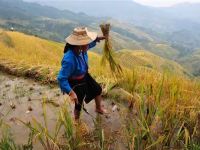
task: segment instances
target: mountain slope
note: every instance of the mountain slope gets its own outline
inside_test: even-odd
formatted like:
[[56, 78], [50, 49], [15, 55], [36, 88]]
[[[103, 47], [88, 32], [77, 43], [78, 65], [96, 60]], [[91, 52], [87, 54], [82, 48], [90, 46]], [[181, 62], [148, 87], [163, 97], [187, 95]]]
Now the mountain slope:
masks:
[[[83, 14], [79, 14], [73, 13], [69, 11], [61, 11], [57, 9], [45, 6], [40, 5], [35, 3], [27, 3], [20, 0], [0, 0], [0, 8], [1, 13], [0, 18], [0, 26], [8, 29], [13, 26], [16, 30], [44, 38], [61, 42], [64, 41], [65, 37], [71, 33], [74, 27], [82, 25], [86, 26], [100, 34], [100, 30], [99, 26], [105, 18], [96, 18], [88, 16]], [[113, 40], [113, 45], [115, 50], [126, 49], [146, 49], [154, 53], [167, 58], [172, 58], [176, 57], [179, 53], [177, 50], [172, 48], [164, 41], [155, 36], [148, 33], [142, 29], [133, 25], [126, 23], [122, 23], [116, 20], [110, 19], [105, 19], [111, 23], [112, 27], [111, 31], [112, 31], [111, 35]], [[100, 53], [102, 45], [96, 48]], [[164, 48], [157, 45], [165, 43]]]
[[[176, 5], [172, 7], [157, 8], [141, 5], [131, 0], [119, 1], [120, 0], [100, 1], [95, 1], [83, 0], [79, 1], [65, 0], [61, 0], [55, 3], [52, 1], [45, 1], [33, 0], [42, 4], [56, 7], [62, 9], [66, 9], [70, 10], [74, 12], [83, 12], [91, 16], [106, 17], [111, 17], [124, 22], [125, 21], [141, 27], [144, 28], [151, 34], [151, 30], [156, 33], [157, 38], [167, 42], [172, 47], [179, 50], [184, 55], [189, 52], [195, 49], [200, 47], [200, 40], [199, 36], [200, 26], [200, 4], [197, 3], [193, 4], [185, 3]], [[188, 43], [186, 37], [181, 35], [187, 35], [187, 34], [191, 35]], [[189, 44], [193, 41], [196, 41], [196, 43]], [[174, 36], [179, 38], [173, 38]], [[28, 1], [34, 1], [30, 0]]]
[[200, 76], [200, 49], [199, 49], [195, 51], [189, 55], [182, 57], [179, 61], [179, 63], [183, 64], [184, 67], [188, 69], [188, 71], [189, 71], [195, 75], [196, 76]]
[[57, 41], [63, 41], [63, 40], [66, 35], [71, 33], [72, 29], [76, 26], [80, 25], [84, 25], [87, 26], [95, 21], [95, 17], [90, 17], [84, 14], [78, 14], [65, 10], [66, 11], [61, 11], [57, 9], [52, 7], [42, 6], [38, 4], [34, 3], [28, 3], [24, 2], [21, 0], [0, 0], [0, 27], [6, 28], [8, 29], [12, 27], [14, 27], [16, 30], [35, 35], [45, 38]]
[[[58, 67], [60, 66], [60, 62], [62, 58], [63, 54], [64, 44], [51, 41], [38, 38], [38, 37], [27, 35], [19, 32], [1, 31], [0, 34], [0, 50], [1, 48], [0, 54], [0, 58], [1, 60], [5, 59], [9, 61], [14, 61], [17, 63], [24, 63], [34, 65], [43, 65], [47, 66]], [[96, 54], [93, 53], [95, 52], [89, 52], [89, 57], [93, 58], [94, 55], [94, 60], [98, 59]]]
[[162, 72], [166, 71], [172, 73], [176, 74], [189, 75], [189, 73], [181, 66], [177, 63], [176, 62], [165, 59], [147, 51], [141, 50], [136, 50], [136, 51], [124, 49], [122, 50], [118, 51], [116, 55], [122, 65], [130, 69], [133, 69], [134, 67], [141, 66], [145, 67]]
[[[85, 23], [90, 23], [92, 22], [94, 18], [92, 17], [90, 17], [82, 13], [82, 14], [73, 13], [73, 12], [67, 10], [61, 11], [53, 7], [43, 6], [40, 5], [36, 3], [28, 3], [24, 2], [21, 0], [0, 0], [0, 9], [1, 13], [0, 13], [2, 18], [7, 18], [9, 17], [14, 19], [14, 16], [18, 18], [19, 17], [26, 19], [30, 17], [32, 19], [36, 17], [39, 17], [44, 16], [48, 18], [57, 19], [64, 19], [73, 20], [74, 22]], [[8, 13], [5, 13], [6, 12]]]
[[[146, 26], [146, 27], [137, 26], [137, 20], [134, 24], [130, 23], [126, 23], [110, 18], [97, 18], [89, 16], [83, 13], [75, 13], [66, 10], [62, 11], [58, 9], [47, 6], [43, 6], [35, 3], [28, 3], [21, 0], [0, 0], [0, 27], [8, 29], [12, 27], [16, 30], [22, 32], [32, 35], [60, 42], [64, 42], [65, 37], [71, 33], [74, 27], [83, 25], [94, 31], [98, 32], [101, 36], [101, 32], [99, 26], [105, 20], [111, 23], [112, 27], [111, 30], [111, 34], [114, 50], [128, 49], [135, 50], [146, 50], [160, 56], [171, 60], [175, 60], [182, 64], [188, 63], [192, 64], [197, 62], [192, 62], [193, 58], [191, 61], [183, 62], [187, 59], [182, 59], [182, 57], [187, 56], [189, 57], [191, 52], [195, 52], [200, 46], [200, 32], [198, 24], [194, 23], [190, 24], [190, 22], [185, 24], [185, 20], [181, 20], [181, 25], [184, 25], [188, 30], [185, 29], [176, 31], [171, 30], [171, 25], [173, 26], [172, 22], [170, 23], [168, 19], [166, 21], [165, 17], [157, 19], [166, 22], [163, 24], [158, 23], [157, 25], [162, 28], [167, 26], [167, 33], [163, 30], [155, 30], [157, 27], [150, 29]], [[141, 19], [144, 17], [148, 19], [151, 23], [154, 23], [154, 19], [151, 17], [147, 18], [147, 15], [154, 15], [154, 14], [146, 12], [155, 8], [147, 8], [144, 6], [133, 3], [129, 6], [135, 5], [133, 6], [138, 9], [133, 11], [145, 11], [146, 15], [142, 16], [138, 14], [129, 14], [130, 16], [139, 15], [137, 17]], [[96, 47], [95, 51], [101, 53], [103, 45], [103, 42]], [[176, 23], [177, 27], [181, 27], [179, 21], [177, 22], [173, 19]], [[148, 21], [144, 20], [144, 25], [148, 25]], [[126, 1], [124, 5], [131, 2], [132, 1]], [[193, 69], [188, 68], [189, 71]], [[112, 4], [115, 5], [121, 6], [117, 4]], [[128, 10], [131, 12], [134, 10]]]
[[[17, 32], [11, 32], [1, 31], [0, 36], [0, 60], [2, 61], [6, 60], [6, 61], [15, 63], [16, 64], [24, 64], [34, 66], [42, 66], [46, 67], [50, 66], [56, 70], [59, 70], [60, 66], [60, 62], [62, 58], [63, 54], [63, 49], [64, 45], [60, 43], [55, 42], [42, 39], [32, 36]], [[132, 70], [132, 67], [144, 67], [155, 70], [155, 71], [162, 72], [166, 70], [173, 73], [186, 74], [185, 70], [179, 65], [174, 62], [164, 59], [149, 52], [145, 51], [138, 51], [122, 50], [116, 53], [116, 58], [121, 62], [122, 66], [126, 67]], [[89, 53], [89, 59], [91, 68], [99, 68], [96, 66], [100, 66], [100, 55], [94, 53], [92, 49]]]

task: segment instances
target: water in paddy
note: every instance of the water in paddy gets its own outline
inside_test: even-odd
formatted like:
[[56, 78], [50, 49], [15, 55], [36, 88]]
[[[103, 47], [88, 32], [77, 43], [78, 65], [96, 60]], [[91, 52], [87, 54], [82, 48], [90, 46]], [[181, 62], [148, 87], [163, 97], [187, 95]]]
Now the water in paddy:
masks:
[[[25, 122], [32, 122], [32, 118], [36, 118], [39, 122], [43, 122], [43, 117], [42, 102], [45, 98], [48, 101], [54, 102], [52, 103], [47, 103], [47, 111], [48, 125], [49, 131], [53, 131], [55, 129], [55, 125], [60, 104], [61, 106], [64, 102], [64, 97], [60, 92], [59, 88], [50, 88], [52, 87], [42, 85], [31, 80], [17, 77], [6, 74], [0, 72], [0, 118], [4, 118], [4, 122], [8, 124], [15, 140], [17, 144], [23, 144], [27, 143], [29, 131], [23, 124], [17, 120], [22, 120]], [[112, 139], [110, 149], [126, 149], [121, 139], [122, 120], [120, 116], [120, 111], [121, 113], [122, 108], [118, 106], [118, 110], [116, 109], [113, 113], [113, 104], [110, 99], [103, 102], [104, 107], [108, 110], [109, 114], [104, 116], [95, 113], [95, 105], [94, 100], [88, 104], [84, 106], [93, 117], [93, 119], [100, 118], [102, 127], [105, 133], [105, 137]], [[91, 133], [95, 127], [91, 116], [90, 116], [84, 112], [82, 112], [81, 120], [87, 124], [88, 128]], [[68, 107], [69, 112], [73, 115], [73, 104], [69, 102], [69, 109]], [[40, 144], [36, 143], [34, 146], [34, 149], [42, 149]], [[1, 136], [1, 130], [0, 132], [0, 138]]]

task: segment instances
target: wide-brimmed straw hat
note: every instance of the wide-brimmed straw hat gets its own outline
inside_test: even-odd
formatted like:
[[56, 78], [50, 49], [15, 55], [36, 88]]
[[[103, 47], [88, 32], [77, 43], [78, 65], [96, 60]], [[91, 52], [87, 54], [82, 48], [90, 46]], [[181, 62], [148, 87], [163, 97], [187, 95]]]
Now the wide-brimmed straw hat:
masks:
[[93, 32], [89, 32], [86, 27], [78, 27], [74, 29], [71, 35], [68, 36], [65, 40], [65, 41], [71, 45], [75, 45], [79, 46], [82, 45], [86, 45], [94, 41], [97, 37], [97, 33]]

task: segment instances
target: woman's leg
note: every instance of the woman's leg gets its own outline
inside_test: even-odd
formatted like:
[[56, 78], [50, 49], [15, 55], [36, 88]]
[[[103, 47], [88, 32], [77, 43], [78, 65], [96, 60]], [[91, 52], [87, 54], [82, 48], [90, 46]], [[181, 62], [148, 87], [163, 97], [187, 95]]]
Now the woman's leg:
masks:
[[72, 88], [76, 94], [78, 99], [78, 103], [75, 103], [74, 112], [74, 119], [77, 120], [80, 118], [80, 115], [82, 107], [83, 100], [85, 96], [85, 92], [84, 91], [85, 87], [85, 83], [84, 85], [81, 81], [74, 81], [74, 83], [70, 83], [70, 84]]
[[103, 108], [101, 103], [102, 101], [103, 100], [101, 95], [99, 95], [95, 97], [96, 108], [96, 112], [103, 114], [106, 113], [106, 110]]
[[96, 112], [101, 113], [101, 114], [106, 113], [106, 112], [105, 108], [104, 110], [101, 103], [103, 99], [102, 100], [101, 92], [102, 94], [102, 89], [100, 85], [95, 81], [89, 73], [88, 73], [86, 77], [87, 83], [87, 92], [86, 103], [88, 103], [92, 100], [95, 99], [96, 107]]
[[96, 109], [100, 109], [101, 107], [101, 103], [102, 99], [101, 95], [99, 95], [95, 97]]
[[79, 104], [75, 104], [74, 111], [74, 118], [75, 120], [79, 120], [81, 111], [81, 107], [82, 107], [80, 103], [80, 100], [79, 102], [78, 100]]

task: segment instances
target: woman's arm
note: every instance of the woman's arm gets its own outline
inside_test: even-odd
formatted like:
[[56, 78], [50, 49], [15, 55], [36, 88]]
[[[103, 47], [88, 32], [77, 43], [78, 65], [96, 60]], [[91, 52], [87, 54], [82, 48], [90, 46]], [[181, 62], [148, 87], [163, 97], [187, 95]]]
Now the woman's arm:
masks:
[[104, 36], [99, 36], [98, 38], [97, 36], [97, 40], [96, 38], [97, 42], [99, 42], [102, 40], [105, 40], [107, 38]]
[[105, 37], [104, 36], [100, 36], [95, 39], [97, 40], [95, 40], [89, 44], [89, 48], [87, 49], [90, 49], [96, 46], [96, 42], [100, 42], [100, 41], [105, 39]]
[[57, 78], [61, 89], [63, 92], [69, 94], [72, 89], [71, 88], [69, 84], [68, 79], [70, 77], [74, 70], [75, 64], [74, 66], [73, 61], [69, 61], [71, 60], [69, 59], [64, 56], [63, 60], [62, 61], [62, 67]]

